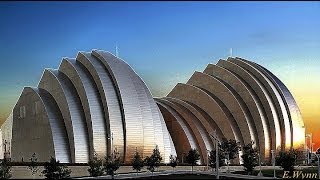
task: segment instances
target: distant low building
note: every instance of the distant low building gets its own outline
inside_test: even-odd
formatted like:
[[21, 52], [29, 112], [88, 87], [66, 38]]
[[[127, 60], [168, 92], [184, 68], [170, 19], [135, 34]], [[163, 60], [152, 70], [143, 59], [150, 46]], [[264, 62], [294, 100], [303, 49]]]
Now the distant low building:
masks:
[[5, 157], [8, 159], [12, 158], [11, 157], [11, 147], [12, 131], [13, 117], [13, 113], [11, 112], [9, 116], [5, 122], [1, 125], [0, 136], [1, 137], [0, 140], [0, 159], [4, 159]]

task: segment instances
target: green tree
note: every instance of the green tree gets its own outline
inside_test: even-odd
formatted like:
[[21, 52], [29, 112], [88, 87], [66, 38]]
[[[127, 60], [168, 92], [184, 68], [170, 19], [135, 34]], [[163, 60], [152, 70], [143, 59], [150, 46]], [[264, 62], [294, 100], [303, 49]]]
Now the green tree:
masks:
[[187, 156], [186, 155], [186, 160], [188, 164], [191, 164], [192, 168], [192, 173], [193, 171], [193, 165], [194, 167], [197, 163], [199, 159], [200, 161], [200, 155], [196, 149], [190, 149]]
[[89, 166], [88, 171], [90, 175], [91, 176], [95, 177], [100, 176], [102, 176], [104, 172], [102, 166], [102, 160], [97, 157], [97, 153], [95, 152], [94, 151], [94, 155], [93, 157], [88, 163]]
[[254, 142], [251, 142], [243, 147], [243, 155], [241, 155], [243, 162], [242, 166], [244, 166], [244, 170], [249, 174], [252, 174], [252, 172], [254, 169], [258, 164], [258, 160], [259, 154], [258, 156], [258, 151], [255, 147], [254, 149], [253, 146]]
[[42, 172], [42, 173], [46, 178], [47, 179], [63, 179], [70, 178], [71, 171], [66, 165], [62, 164], [61, 164], [59, 160], [57, 162], [56, 159], [53, 157], [51, 157], [50, 162], [45, 162], [44, 169]]
[[228, 153], [229, 157], [229, 160], [234, 160], [232, 159], [236, 158], [239, 153], [240, 147], [240, 143], [235, 140], [232, 139], [228, 140], [225, 138], [223, 138], [221, 142], [221, 146], [220, 144], [219, 146], [224, 155], [224, 159]]
[[145, 162], [147, 166], [147, 169], [152, 172], [152, 176], [155, 169], [155, 168], [159, 167], [160, 163], [162, 159], [161, 154], [160, 156], [160, 152], [157, 145], [156, 147], [153, 151], [152, 155], [149, 158], [148, 155], [145, 159]]
[[[216, 150], [212, 150], [210, 151], [209, 162], [209, 166], [212, 168], [216, 168]], [[218, 152], [219, 160], [219, 167], [223, 166], [225, 162], [224, 159], [224, 154], [220, 151]]]
[[296, 160], [297, 154], [296, 150], [292, 149], [294, 150], [284, 151], [279, 152], [279, 154], [276, 158], [276, 164], [280, 166], [285, 170], [283, 171], [289, 171], [289, 176], [292, 176], [293, 174], [295, 164]]
[[3, 158], [5, 159], [0, 160], [0, 179], [7, 179], [11, 178], [11, 166], [8, 164], [10, 163], [8, 159], [7, 158]]
[[109, 156], [107, 156], [105, 157], [106, 163], [104, 165], [104, 170], [105, 170], [107, 174], [112, 176], [112, 179], [114, 179], [114, 175], [115, 171], [119, 169], [122, 163], [121, 164], [121, 160], [119, 154], [119, 153], [116, 148], [115, 148], [114, 152]]
[[178, 163], [177, 161], [178, 161], [176, 156], [170, 155], [169, 159], [170, 157], [170, 164], [169, 162], [170, 166], [173, 168], [173, 172]]
[[135, 169], [138, 176], [138, 172], [141, 171], [142, 167], [143, 169], [144, 163], [144, 162], [140, 155], [138, 151], [136, 151], [132, 159], [132, 163], [131, 161], [132, 165], [134, 171]]
[[34, 180], [35, 175], [38, 171], [39, 169], [37, 164], [37, 160], [38, 160], [36, 156], [36, 152], [35, 154], [34, 152], [30, 159], [30, 165], [28, 167], [30, 170], [33, 177]]

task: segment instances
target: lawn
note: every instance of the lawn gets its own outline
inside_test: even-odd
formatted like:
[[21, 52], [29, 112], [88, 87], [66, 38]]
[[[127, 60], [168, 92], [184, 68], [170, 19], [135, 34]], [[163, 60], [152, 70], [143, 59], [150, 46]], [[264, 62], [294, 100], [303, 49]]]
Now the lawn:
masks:
[[[134, 178], [135, 179], [215, 179], [215, 176], [213, 175], [196, 174], [176, 174], [174, 175], [163, 175], [150, 177]], [[222, 176], [220, 176], [220, 179], [233, 179], [231, 178], [226, 178]]]
[[[263, 176], [268, 177], [273, 177], [273, 169], [265, 169], [260, 171], [262, 172]], [[313, 167], [311, 168], [304, 168], [302, 169], [303, 173], [316, 173], [318, 172], [317, 167]], [[281, 178], [283, 177], [284, 173], [284, 171], [282, 170], [276, 170], [276, 177]], [[241, 174], [246, 175], [248, 174], [244, 171], [236, 171], [232, 173], [237, 174]], [[259, 171], [260, 170], [254, 170], [252, 175], [258, 175]], [[299, 171], [301, 170], [300, 168], [296, 168], [295, 171]]]
[[[265, 170], [261, 170], [261, 171], [263, 175], [264, 176], [269, 177], [273, 177], [273, 169], [269, 169]], [[283, 175], [283, 171], [281, 170], [276, 170], [276, 177], [282, 177]], [[248, 175], [248, 173], [244, 171], [235, 171], [231, 173], [237, 174]], [[259, 170], [254, 170], [252, 174], [252, 175], [257, 176], [259, 172]]]

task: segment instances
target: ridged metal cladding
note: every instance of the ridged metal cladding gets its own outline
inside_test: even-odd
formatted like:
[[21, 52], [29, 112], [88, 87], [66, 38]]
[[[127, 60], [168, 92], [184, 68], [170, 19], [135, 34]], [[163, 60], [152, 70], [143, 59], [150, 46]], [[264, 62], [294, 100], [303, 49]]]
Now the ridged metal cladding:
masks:
[[281, 150], [290, 149], [291, 143], [291, 129], [289, 120], [288, 113], [285, 108], [285, 103], [281, 97], [280, 93], [279, 92], [275, 86], [268, 77], [248, 61], [242, 59], [236, 58], [236, 60], [231, 60], [231, 62], [233, 62], [239, 65], [247, 70], [256, 77], [262, 83], [270, 97], [275, 108], [278, 116], [278, 122], [280, 127], [281, 133], [281, 146], [279, 150]]
[[170, 135], [163, 131], [167, 131], [163, 126], [162, 117], [150, 93], [145, 84], [129, 65], [122, 60], [107, 52], [95, 50], [91, 53], [105, 65], [119, 90], [119, 94], [124, 111], [126, 136], [125, 143], [126, 144], [125, 161], [129, 163], [135, 152], [137, 150], [142, 154], [142, 158], [151, 155], [154, 148], [158, 146], [160, 152], [164, 158], [164, 162], [169, 162], [169, 158], [170, 154], [176, 155], [170, 139], [165, 136]]
[[124, 114], [118, 88], [114, 82], [108, 71], [101, 62], [89, 53], [80, 52], [76, 58], [78, 62], [85, 66], [92, 76], [97, 87], [104, 110], [106, 131], [107, 135], [107, 154], [110, 155], [112, 150], [111, 145], [116, 146], [118, 151], [122, 158], [124, 157], [125, 148], [126, 146], [125, 141]]
[[101, 101], [99, 101], [100, 97], [99, 93], [95, 84], [92, 78], [89, 73], [82, 64], [78, 62], [73, 59], [63, 59], [63, 60], [59, 68], [60, 71], [67, 75], [74, 85], [81, 100], [82, 105], [85, 113], [87, 126], [88, 130], [90, 150], [90, 157], [92, 158], [94, 152], [97, 153], [98, 157], [101, 158], [105, 157], [107, 154], [107, 136], [103, 110]]
[[[218, 130], [217, 134], [218, 133], [220, 137], [224, 137], [224, 136], [218, 127], [212, 119], [209, 118], [211, 117], [204, 112], [205, 111], [200, 111], [200, 108], [197, 108], [197, 109], [193, 106], [179, 99], [172, 98], [168, 97], [166, 97], [162, 99], [164, 99], [181, 106], [188, 110], [195, 118], [199, 120], [200, 124], [204, 127], [206, 132], [208, 136], [207, 140], [204, 142], [209, 141], [207, 142], [211, 141], [211, 143], [213, 143], [208, 145], [213, 145], [214, 144], [214, 140], [210, 138], [210, 134], [214, 134], [214, 130]], [[209, 148], [206, 148], [209, 150], [213, 148], [213, 147]]]
[[[82, 108], [80, 99], [75, 88], [73, 84], [66, 75], [61, 72], [57, 70], [46, 70], [39, 84], [39, 88], [42, 88], [46, 90], [51, 94], [55, 94], [53, 96], [58, 104], [61, 112], [65, 112], [63, 115], [64, 119], [70, 119], [73, 132], [74, 148], [74, 162], [77, 163], [89, 162], [89, 143], [88, 132], [86, 124], [85, 116]], [[60, 85], [57, 87], [48, 87], [48, 82], [47, 83], [44, 81], [55, 81]], [[47, 74], [49, 76], [44, 76]]]
[[[292, 95], [288, 89], [275, 75], [265, 68], [257, 64], [255, 65], [261, 68], [264, 73], [268, 75], [269, 79], [275, 84], [277, 89], [280, 93], [282, 98], [286, 103], [285, 104], [286, 110], [288, 111], [291, 134], [291, 147], [293, 147], [297, 149], [301, 149], [304, 148], [303, 145], [305, 139], [303, 137], [305, 133], [304, 123], [298, 106], [297, 105]], [[250, 62], [251, 64], [255, 64], [256, 63]]]
[[197, 148], [197, 144], [195, 143], [195, 139], [190, 129], [187, 124], [183, 121], [181, 116], [173, 109], [165, 104], [161, 102], [156, 99], [157, 105], [158, 105], [161, 112], [165, 119], [166, 125], [169, 131], [175, 146], [177, 157], [181, 162], [186, 153], [187, 154], [189, 149], [194, 148], [192, 149]]
[[[166, 97], [154, 99], [145, 83], [129, 65], [109, 52], [94, 50], [90, 53], [80, 51], [75, 59], [63, 58], [58, 70], [46, 69], [43, 74], [37, 88], [25, 87], [13, 111], [12, 118], [12, 161], [20, 161], [22, 157], [26, 162], [35, 151], [39, 156], [39, 161], [47, 161], [52, 156], [65, 163], [87, 163], [96, 151], [99, 158], [109, 155], [116, 149], [124, 163], [129, 164], [136, 150], [144, 157], [150, 156], [154, 148], [158, 147], [165, 163], [170, 162], [169, 155], [176, 155], [181, 162], [190, 148], [196, 148], [200, 154], [200, 163], [206, 163], [207, 150], [213, 149], [214, 140], [209, 136], [216, 132], [220, 140], [224, 138], [236, 140], [243, 146], [253, 140], [260, 151], [261, 159], [270, 163], [270, 149], [287, 150], [293, 148], [302, 151], [304, 144], [305, 128], [299, 109], [292, 95], [284, 84], [272, 73], [258, 64], [239, 58], [230, 58], [226, 61], [221, 59], [216, 65], [209, 64], [203, 72], [195, 72], [186, 84], [178, 83]], [[22, 108], [26, 108], [25, 117], [20, 117]], [[232, 163], [242, 162], [237, 159]]]
[[[236, 99], [244, 116], [246, 120], [249, 128], [252, 139], [257, 147], [260, 153], [261, 158], [264, 159], [266, 154], [269, 158], [269, 137], [268, 132], [266, 128], [263, 124], [264, 117], [260, 114], [258, 109], [256, 105], [256, 102], [253, 97], [255, 97], [249, 87], [246, 83], [236, 76], [233, 72], [226, 69], [222, 66], [218, 64], [224, 64], [224, 61], [220, 60], [217, 65], [209, 65], [203, 72], [209, 74], [219, 80], [226, 85]], [[236, 118], [240, 120], [240, 116], [236, 114]], [[242, 123], [245, 124], [247, 123]]]
[[200, 153], [200, 162], [205, 162], [206, 164], [206, 156], [202, 156], [206, 154], [206, 150], [211, 148], [212, 147], [208, 144], [211, 142], [207, 141], [207, 137], [204, 132], [204, 128], [200, 126], [196, 119], [192, 114], [187, 114], [188, 112], [184, 110], [175, 104], [172, 103], [163, 99], [162, 99], [158, 101], [162, 102], [164, 104], [168, 105], [171, 107], [173, 107], [176, 115], [174, 116], [179, 116], [181, 122], [179, 123], [182, 124], [188, 129], [188, 132], [192, 138], [194, 142], [197, 145], [196, 148], [197, 149], [203, 153]]
[[219, 127], [221, 131], [227, 139], [235, 139], [244, 145], [244, 139], [236, 122], [232, 116], [229, 110], [224, 107], [219, 103], [211, 96], [206, 92], [194, 86], [188, 84], [184, 84], [178, 83], [174, 88], [168, 95], [168, 97], [176, 98], [194, 104], [205, 111], [215, 122]]
[[[195, 72], [186, 84], [179, 83], [173, 89], [163, 100], [177, 103], [180, 101], [198, 107], [189, 112], [199, 115], [199, 113], [210, 115], [205, 117], [210, 124], [214, 119], [215, 125], [211, 128], [222, 131], [218, 135], [221, 139], [222, 134], [229, 139], [234, 139], [242, 145], [248, 144], [252, 139], [259, 150], [262, 161], [270, 162], [270, 150], [278, 150], [276, 151], [294, 148], [303, 153], [304, 139], [305, 133], [304, 124], [298, 107], [292, 95], [284, 84], [268, 70], [258, 64], [239, 58], [228, 58], [227, 61], [221, 60], [215, 65], [209, 64], [203, 73]], [[166, 102], [167, 108], [177, 111], [179, 108], [175, 105]], [[208, 128], [205, 128], [208, 134], [212, 134]], [[197, 142], [197, 148], [202, 143]], [[200, 119], [193, 119], [194, 123]], [[159, 103], [162, 99], [156, 99]], [[219, 122], [221, 118], [225, 120]], [[202, 153], [201, 149], [197, 150]]]
[[280, 145], [281, 138], [279, 126], [276, 126], [274, 121], [278, 121], [276, 114], [274, 109], [271, 109], [272, 104], [268, 104], [268, 99], [265, 97], [269, 95], [267, 95], [260, 82], [246, 70], [234, 63], [230, 62], [233, 58], [228, 58], [228, 61], [220, 61], [216, 64], [231, 71], [239, 79], [243, 82], [250, 92], [251, 97], [254, 102], [249, 104], [251, 106], [248, 106], [253, 115], [254, 119], [261, 119], [262, 125], [263, 125], [266, 148], [265, 147], [266, 158], [270, 157], [270, 149], [276, 149], [276, 147]]
[[[36, 122], [40, 122], [47, 123], [46, 127], [51, 136], [43, 136], [38, 139], [45, 141], [51, 146], [44, 150], [45, 147], [37, 146], [33, 148], [33, 152], [39, 152], [41, 156], [40, 160], [43, 161], [49, 160], [52, 155], [62, 162], [71, 163], [86, 163], [97, 152], [99, 159], [111, 154], [113, 150], [117, 150], [124, 163], [130, 163], [134, 153], [138, 150], [143, 158], [152, 154], [154, 148], [158, 146], [160, 152], [163, 158], [163, 162], [168, 163], [170, 155], [177, 155], [173, 141], [170, 135], [163, 117], [149, 90], [143, 81], [132, 69], [127, 63], [107, 52], [95, 50], [90, 53], [82, 52], [78, 53], [76, 59], [64, 58], [61, 63], [58, 70], [48, 69], [45, 70], [38, 85], [38, 89], [33, 91], [34, 96], [41, 100], [45, 118], [40, 116], [33, 120], [30, 119], [31, 115], [31, 111], [27, 108], [25, 123], [34, 125], [35, 132], [40, 130]], [[31, 150], [24, 153], [15, 153], [22, 149], [18, 144], [27, 139], [34, 138], [25, 133], [19, 133], [20, 126], [16, 126], [19, 119], [15, 118], [18, 120], [13, 120], [14, 130], [19, 136], [15, 135], [12, 139], [15, 145], [13, 152], [14, 159], [17, 160], [22, 156], [26, 156]], [[19, 115], [20, 106], [25, 106], [20, 102], [15, 108], [15, 116]], [[21, 102], [28, 101], [32, 102], [29, 96], [21, 95]], [[48, 158], [44, 158], [45, 155], [40, 152], [47, 152]]]
[[[37, 157], [39, 161], [48, 161], [51, 155], [61, 160], [61, 162], [70, 162], [70, 154], [69, 145], [61, 113], [60, 113], [57, 105], [49, 93], [42, 89], [25, 87], [17, 103], [17, 108], [14, 108], [14, 119], [19, 119], [13, 122], [13, 134], [12, 148], [12, 159], [14, 161], [19, 161], [23, 159], [28, 160], [33, 153], [37, 151]], [[17, 116], [20, 106], [24, 106], [28, 109], [26, 110], [31, 116], [22, 118]], [[37, 102], [37, 114], [33, 113], [34, 109], [32, 109], [35, 102]], [[41, 147], [41, 151], [39, 151], [38, 147]], [[40, 127], [35, 129], [34, 126]], [[42, 118], [40, 122], [38, 118]], [[44, 136], [47, 138], [39, 138]]]

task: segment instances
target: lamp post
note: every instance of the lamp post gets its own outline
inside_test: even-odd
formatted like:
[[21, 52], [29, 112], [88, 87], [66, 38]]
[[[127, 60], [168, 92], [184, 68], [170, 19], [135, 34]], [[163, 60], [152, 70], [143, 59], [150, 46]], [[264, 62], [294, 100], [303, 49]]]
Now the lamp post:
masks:
[[260, 152], [258, 152], [258, 156], [259, 160], [258, 158], [259, 162], [259, 171], [258, 176], [262, 177], [263, 175], [261, 169], [261, 165]]
[[208, 172], [209, 168], [208, 166], [209, 164], [209, 155], [210, 151], [207, 149], [206, 148], [207, 154], [207, 167], [206, 168]]
[[219, 179], [219, 158], [218, 149], [219, 151], [218, 146], [218, 140], [216, 134], [216, 130], [214, 136], [215, 134], [215, 140], [216, 144], [215, 142], [216, 150], [216, 179]]
[[215, 143], [216, 153], [216, 179], [219, 179], [219, 153], [218, 155], [219, 146], [218, 148], [219, 141], [217, 137], [217, 136], [216, 129], [213, 134], [214, 135], [210, 134], [210, 137], [214, 139]]
[[184, 163], [183, 160], [184, 154], [182, 154], [182, 165]]
[[111, 132], [111, 137], [108, 137], [108, 138], [111, 142], [111, 151], [110, 155], [113, 156], [113, 132]]
[[[313, 151], [312, 146], [312, 133], [310, 133], [310, 140], [309, 138], [310, 142], [310, 147], [311, 155]], [[311, 160], [311, 157], [310, 158]]]
[[307, 166], [309, 163], [309, 154], [307, 142], [308, 134], [306, 134], [305, 137], [305, 144], [306, 154], [306, 159], [307, 157], [306, 162]]
[[230, 162], [229, 152], [226, 152], [225, 155], [226, 155], [227, 163], [227, 175], [229, 172], [229, 160]]
[[112, 149], [111, 150], [113, 154], [113, 131], [111, 134], [111, 145], [112, 143], [111, 147]]
[[271, 150], [272, 157], [272, 161], [273, 169], [274, 178], [276, 178], [275, 169], [275, 153], [274, 155], [275, 151], [273, 150]]
[[[306, 134], [306, 138], [309, 137], [309, 142], [310, 148], [308, 149], [308, 147], [306, 144], [307, 154], [307, 158], [308, 158], [307, 162], [308, 166], [311, 162], [311, 158], [310, 154], [311, 153], [312, 155], [312, 133], [308, 134]], [[311, 150], [310, 151], [310, 152], [309, 154], [309, 149]]]

